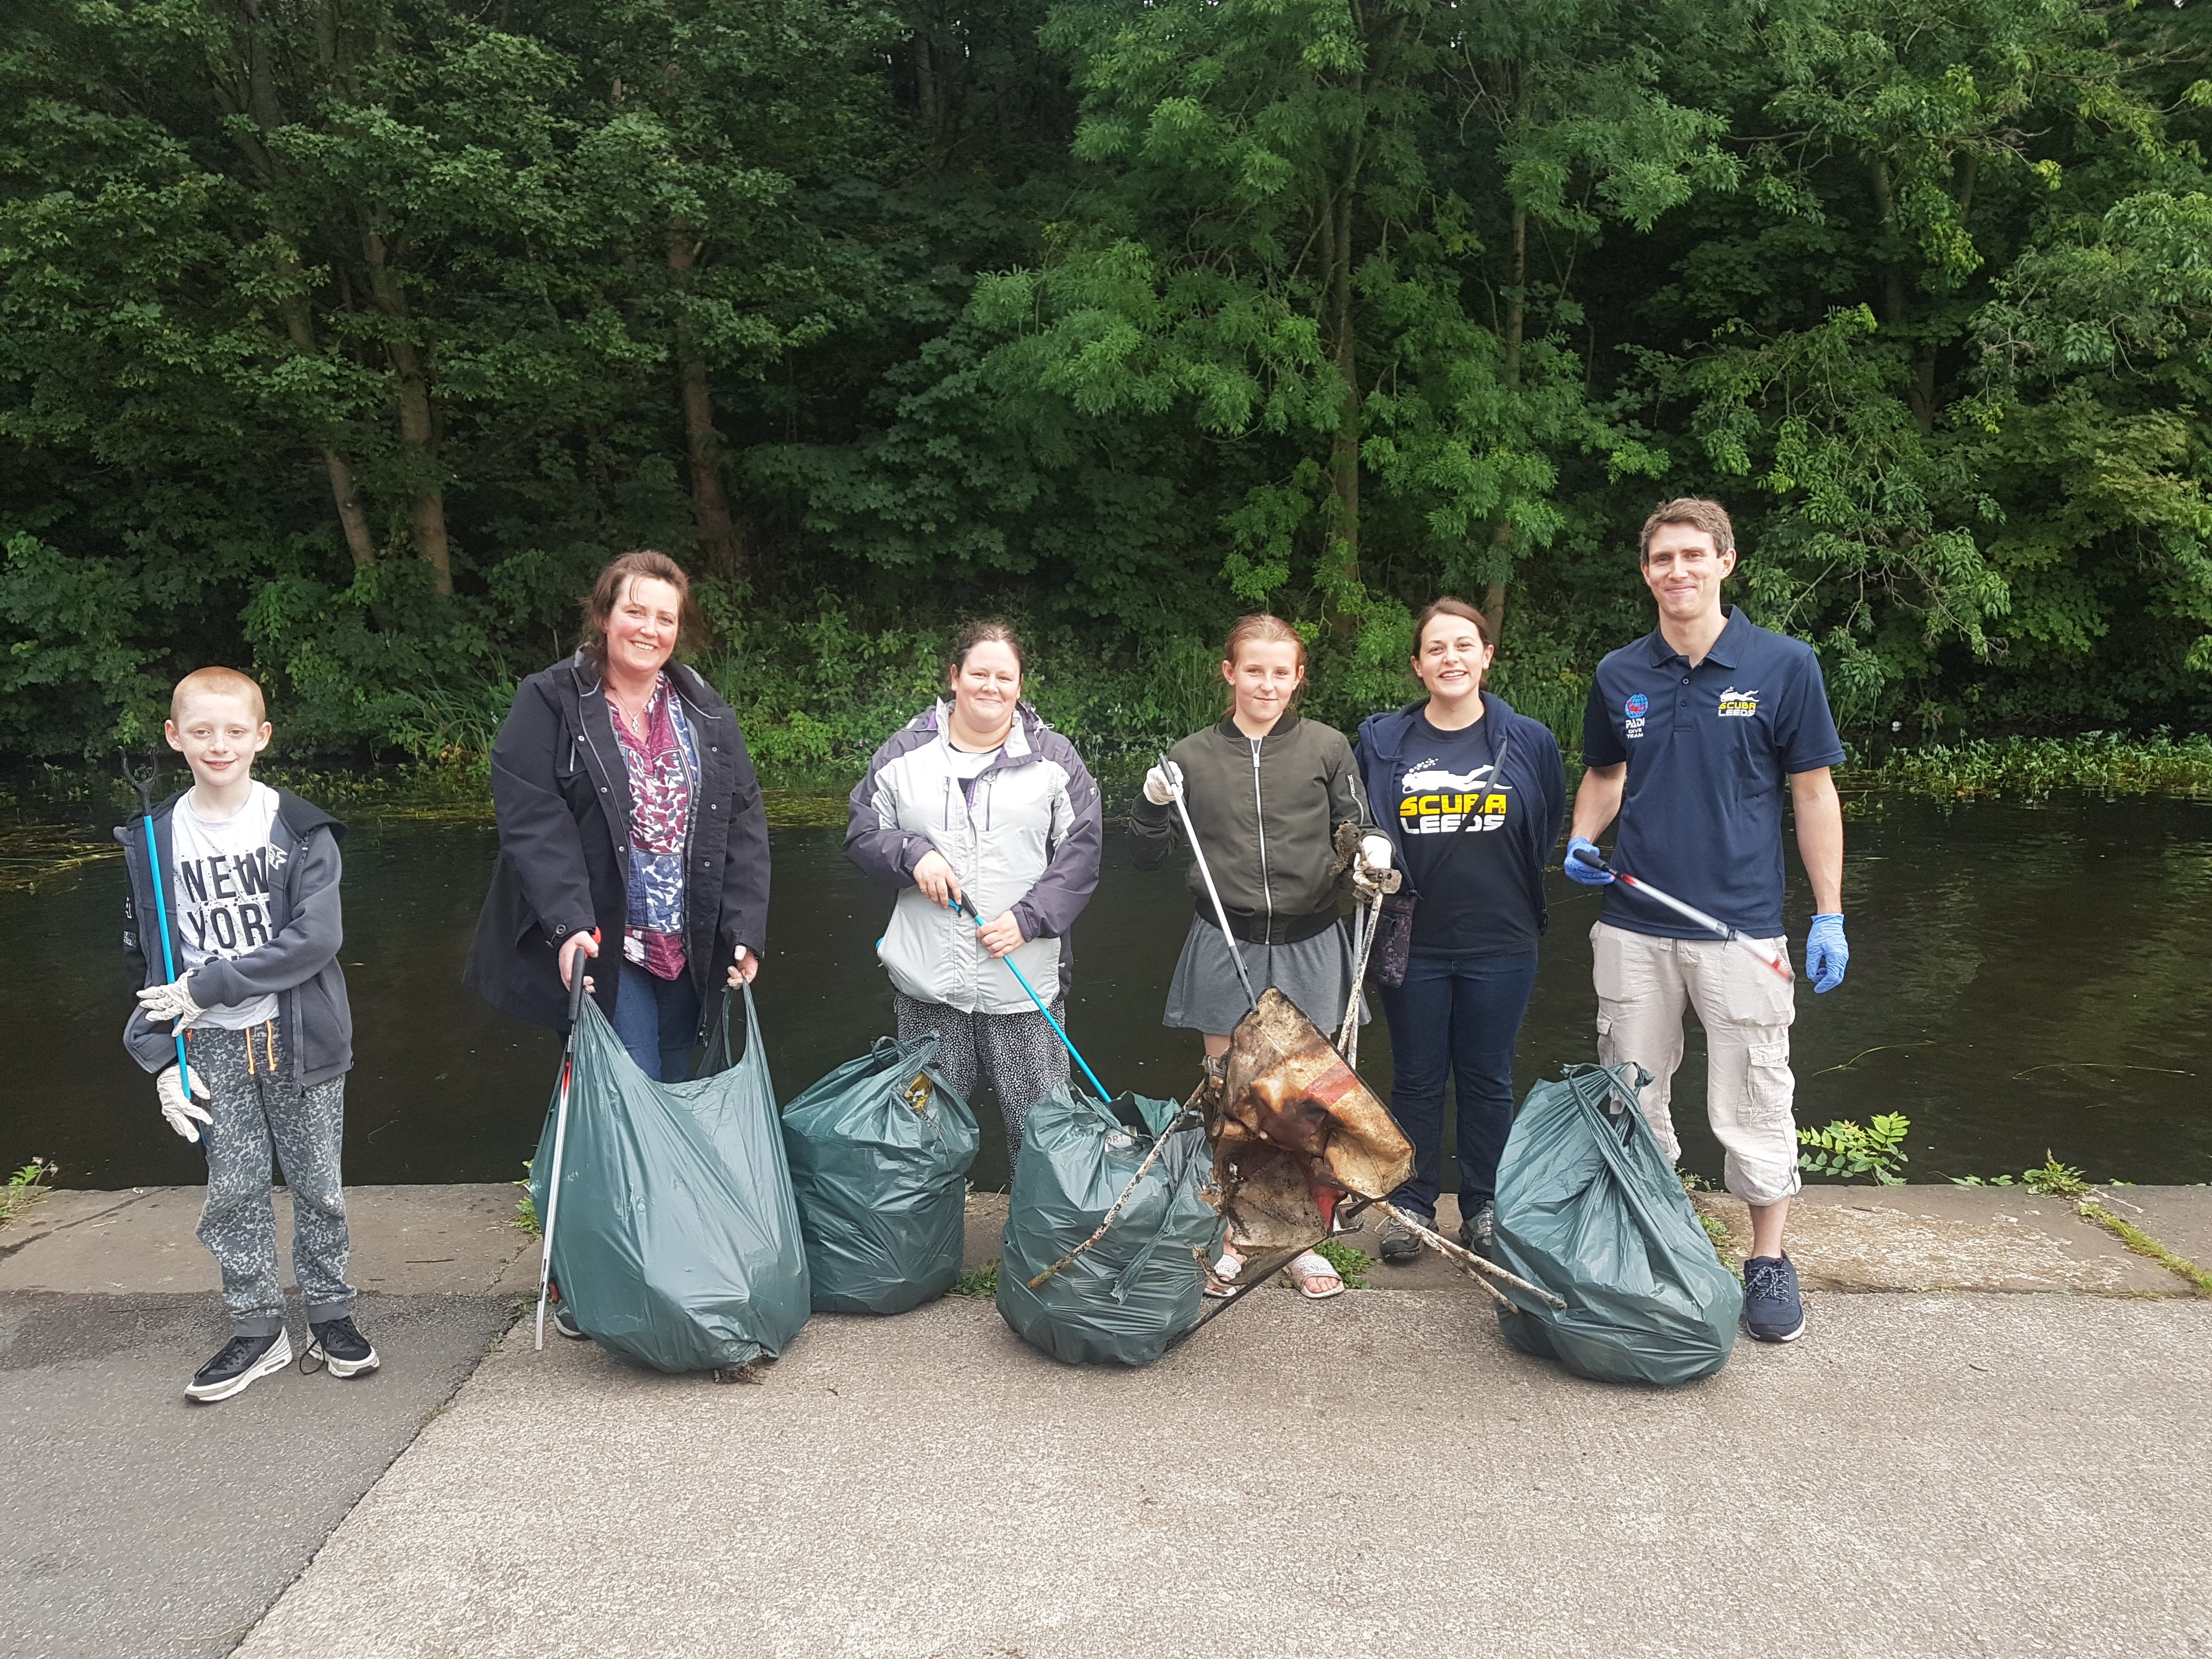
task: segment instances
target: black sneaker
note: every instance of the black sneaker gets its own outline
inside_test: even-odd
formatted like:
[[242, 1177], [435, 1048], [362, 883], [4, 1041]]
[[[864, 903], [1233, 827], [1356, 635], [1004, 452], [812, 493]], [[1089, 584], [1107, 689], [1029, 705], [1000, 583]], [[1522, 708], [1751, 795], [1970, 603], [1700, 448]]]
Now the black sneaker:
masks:
[[372, 1346], [356, 1327], [349, 1315], [311, 1325], [312, 1340], [299, 1360], [302, 1373], [308, 1374], [318, 1369], [326, 1369], [332, 1377], [343, 1379], [376, 1370], [381, 1363]]
[[1479, 1203], [1473, 1214], [1463, 1218], [1459, 1231], [1458, 1238], [1462, 1247], [1486, 1260], [1491, 1257], [1495, 1226], [1495, 1206], [1492, 1200], [1486, 1199]]
[[576, 1340], [590, 1340], [589, 1335], [582, 1328], [566, 1305], [562, 1304], [556, 1309], [552, 1315], [552, 1323], [557, 1334], [565, 1338]]
[[1747, 1259], [1744, 1265], [1743, 1323], [1755, 1340], [1784, 1344], [1798, 1339], [1807, 1323], [1796, 1271], [1787, 1254], [1778, 1257]]
[[210, 1403], [228, 1399], [243, 1391], [258, 1378], [285, 1369], [293, 1360], [288, 1335], [282, 1329], [270, 1335], [235, 1336], [197, 1372], [185, 1391], [188, 1398]]
[[[1417, 1235], [1395, 1216], [1385, 1216], [1380, 1227], [1378, 1249], [1381, 1261], [1389, 1265], [1403, 1265], [1420, 1258], [1425, 1247]], [[1433, 1218], [1407, 1208], [1403, 1213], [1433, 1231]]]

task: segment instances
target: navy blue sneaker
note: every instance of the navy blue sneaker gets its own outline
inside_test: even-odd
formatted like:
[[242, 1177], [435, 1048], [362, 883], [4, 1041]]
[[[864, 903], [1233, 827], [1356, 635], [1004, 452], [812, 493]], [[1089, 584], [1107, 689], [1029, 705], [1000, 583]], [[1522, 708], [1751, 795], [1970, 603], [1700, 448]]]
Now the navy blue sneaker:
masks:
[[1778, 1257], [1752, 1257], [1744, 1263], [1743, 1323], [1755, 1340], [1784, 1344], [1796, 1340], [1804, 1331], [1806, 1321], [1796, 1270], [1786, 1254]]

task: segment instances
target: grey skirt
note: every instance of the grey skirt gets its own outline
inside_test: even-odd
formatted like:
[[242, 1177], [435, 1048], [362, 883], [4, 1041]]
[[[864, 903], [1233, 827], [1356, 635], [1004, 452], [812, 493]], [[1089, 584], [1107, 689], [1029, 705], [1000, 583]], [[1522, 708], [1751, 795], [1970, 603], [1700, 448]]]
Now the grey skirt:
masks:
[[[1273, 945], [1236, 939], [1255, 995], [1272, 986], [1281, 990], [1327, 1035], [1333, 1038], [1340, 1024], [1352, 988], [1353, 968], [1348, 931], [1341, 923], [1312, 937], [1292, 944]], [[1217, 1035], [1229, 1034], [1248, 1011], [1243, 990], [1229, 953], [1227, 938], [1216, 927], [1194, 916], [1171, 980], [1163, 1022], [1165, 1026]], [[1363, 1026], [1371, 1018], [1363, 996], [1359, 1017]]]

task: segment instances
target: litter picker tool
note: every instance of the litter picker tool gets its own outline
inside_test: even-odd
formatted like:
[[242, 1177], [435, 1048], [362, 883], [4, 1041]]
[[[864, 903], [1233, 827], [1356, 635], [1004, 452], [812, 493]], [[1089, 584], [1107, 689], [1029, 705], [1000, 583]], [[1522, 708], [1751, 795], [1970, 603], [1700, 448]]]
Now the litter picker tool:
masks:
[[1225, 908], [1221, 901], [1186, 806], [1178, 769], [1174, 768], [1165, 753], [1158, 755], [1158, 764], [1181, 819], [1205, 886], [1213, 907], [1226, 947], [1248, 1000], [1248, 1011], [1257, 1006], [1259, 999], [1253, 988], [1234, 933], [1231, 931]]
[[[1113, 1097], [1070, 1040], [1058, 1019], [1054, 1018], [1044, 1000], [1008, 957], [997, 958], [1010, 972], [1050, 1025], [1059, 1039], [1097, 1091], [1099, 1100], [1112, 1101]], [[956, 914], [963, 908], [980, 928], [984, 921], [970, 899], [963, 893], [952, 902]]]
[[1584, 854], [1582, 861], [1614, 877], [1620, 884], [1680, 915], [1686, 920], [1715, 933], [1721, 939], [1748, 953], [1786, 982], [1793, 982], [1795, 977], [1785, 952], [1775, 953], [1769, 947], [1705, 912], [1625, 872], [1616, 870], [1601, 857], [1594, 860]]
[[[123, 775], [139, 794], [149, 871], [155, 904], [155, 921], [166, 982], [174, 983], [177, 976], [167, 915], [162, 866], [153, 817], [152, 790], [159, 775], [158, 757], [142, 769], [132, 769], [126, 753], [122, 763]], [[192, 1076], [188, 1063], [184, 1024], [180, 1018], [172, 1025], [180, 1080], [188, 1100], [191, 1097], [189, 1081]], [[204, 1152], [206, 1139], [212, 1125], [200, 1126]]]
[[[586, 968], [599, 958], [586, 957], [580, 953], [572, 964], [568, 1010], [568, 1018], [556, 1109], [552, 1164], [546, 1188], [548, 1198], [544, 1231], [534, 1346], [542, 1352], [552, 1252], [558, 1208], [566, 1126], [573, 1082], [577, 1030], [586, 995]], [[601, 930], [594, 928], [590, 935], [597, 947], [601, 945]]]

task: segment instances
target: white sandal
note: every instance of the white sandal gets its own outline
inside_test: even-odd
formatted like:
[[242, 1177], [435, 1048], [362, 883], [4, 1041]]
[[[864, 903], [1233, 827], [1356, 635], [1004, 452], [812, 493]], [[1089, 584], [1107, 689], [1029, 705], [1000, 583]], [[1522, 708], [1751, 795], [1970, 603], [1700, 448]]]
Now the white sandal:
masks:
[[1216, 1298], [1227, 1298], [1234, 1293], [1234, 1285], [1244, 1266], [1243, 1260], [1225, 1249], [1208, 1271], [1202, 1289], [1206, 1296]]
[[[1285, 1268], [1287, 1275], [1304, 1297], [1311, 1300], [1328, 1299], [1344, 1293], [1346, 1286], [1336, 1269], [1323, 1257], [1315, 1251], [1307, 1251], [1294, 1259]], [[1325, 1279], [1328, 1287], [1317, 1289], [1314, 1285]]]

